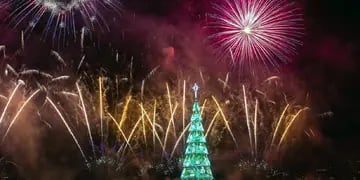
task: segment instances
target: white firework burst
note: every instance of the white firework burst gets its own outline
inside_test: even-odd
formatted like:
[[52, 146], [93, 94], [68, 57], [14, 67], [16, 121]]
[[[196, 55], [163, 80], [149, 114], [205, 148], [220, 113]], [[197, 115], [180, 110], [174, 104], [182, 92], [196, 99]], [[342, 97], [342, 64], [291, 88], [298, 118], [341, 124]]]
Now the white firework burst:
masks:
[[251, 67], [257, 64], [262, 64], [266, 66], [278, 67], [282, 63], [289, 62], [295, 53], [298, 46], [302, 44], [301, 40], [304, 28], [301, 10], [293, 3], [291, 3], [287, 0], [226, 0], [214, 5], [215, 14], [211, 14], [211, 21], [209, 25], [211, 32], [210, 38], [220, 57], [231, 59], [231, 64], [237, 66], [242, 66], [247, 65]]
[[76, 40], [78, 30], [84, 27], [88, 29], [93, 30], [97, 29], [103, 32], [109, 31], [109, 27], [107, 22], [101, 12], [109, 10], [115, 12], [120, 13], [121, 9], [121, 3], [117, 0], [14, 0], [6, 0], [8, 4], [12, 4], [13, 9], [7, 18], [10, 24], [17, 28], [25, 23], [24, 30], [25, 34], [30, 34], [36, 26], [41, 26], [42, 32], [42, 37], [45, 41], [49, 36], [53, 42], [60, 42], [60, 40], [67, 41], [65, 40], [72, 39]]

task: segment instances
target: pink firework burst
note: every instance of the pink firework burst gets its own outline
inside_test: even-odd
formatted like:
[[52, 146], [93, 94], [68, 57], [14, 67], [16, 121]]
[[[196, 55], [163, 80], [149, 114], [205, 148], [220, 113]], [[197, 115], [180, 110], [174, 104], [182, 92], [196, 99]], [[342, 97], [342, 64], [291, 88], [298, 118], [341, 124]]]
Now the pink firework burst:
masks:
[[286, 0], [226, 0], [214, 5], [215, 13], [211, 15], [211, 21], [208, 25], [212, 31], [210, 38], [214, 42], [214, 46], [219, 54], [220, 58], [230, 58], [233, 66], [239, 65], [241, 67], [248, 65], [251, 67], [256, 64], [262, 64], [268, 67], [277, 67], [282, 63], [289, 62], [296, 53], [298, 46], [302, 44], [301, 40], [304, 28], [303, 23], [303, 19], [301, 11], [294, 3], [290, 3]]

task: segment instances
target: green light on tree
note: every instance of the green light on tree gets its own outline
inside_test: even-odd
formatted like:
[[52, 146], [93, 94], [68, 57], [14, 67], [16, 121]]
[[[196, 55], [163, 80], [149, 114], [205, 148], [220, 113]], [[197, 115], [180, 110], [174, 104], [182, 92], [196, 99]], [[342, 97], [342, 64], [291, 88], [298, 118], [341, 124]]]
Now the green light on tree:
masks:
[[197, 93], [199, 88], [196, 83], [193, 88], [195, 95], [195, 101], [193, 105], [192, 110], [191, 123], [189, 129], [189, 134], [186, 143], [185, 158], [183, 162], [183, 169], [181, 175], [181, 180], [210, 180], [214, 179], [212, 174], [210, 162], [208, 158], [208, 151], [206, 145], [206, 139], [204, 135], [204, 129], [202, 125], [202, 120], [200, 111], [200, 107], [197, 98]]

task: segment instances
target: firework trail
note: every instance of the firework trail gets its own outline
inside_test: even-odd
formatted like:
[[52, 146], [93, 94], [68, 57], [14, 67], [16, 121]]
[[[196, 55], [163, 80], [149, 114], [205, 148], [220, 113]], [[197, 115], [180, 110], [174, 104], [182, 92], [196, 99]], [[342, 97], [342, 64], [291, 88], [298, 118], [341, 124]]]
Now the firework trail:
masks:
[[100, 131], [101, 137], [103, 140], [104, 135], [103, 126], [103, 108], [104, 110], [103, 105], [103, 78], [101, 77], [98, 78], [99, 90], [99, 108], [100, 124]]
[[[289, 135], [290, 133], [294, 137], [296, 136], [292, 130], [298, 129], [300, 124], [294, 122], [305, 121], [306, 116], [305, 116], [305, 111], [310, 109], [309, 107], [298, 104], [296, 101], [287, 101], [286, 98], [282, 100], [278, 99], [276, 101], [267, 99], [269, 98], [266, 93], [262, 92], [263, 98], [258, 99], [256, 96], [255, 101], [254, 108], [249, 107], [247, 108], [254, 111], [253, 131], [254, 142], [255, 146], [253, 151], [255, 152], [255, 160], [258, 160], [259, 157], [258, 150], [262, 148], [264, 154], [271, 153], [280, 151], [282, 146], [286, 144], [284, 143]], [[261, 124], [264, 124], [264, 115], [268, 112], [264, 112], [274, 108], [279, 109], [269, 113], [270, 117], [269, 122], [272, 124], [269, 126], [261, 126]], [[260, 102], [263, 104], [267, 104], [265, 109], [259, 107]], [[265, 138], [258, 135], [261, 134], [266, 132]], [[259, 147], [259, 141], [266, 144], [263, 144]], [[260, 92], [257, 89], [256, 92]], [[284, 103], [284, 106], [280, 105]], [[304, 117], [300, 117], [301, 114]], [[280, 136], [280, 138], [276, 137]], [[277, 108], [275, 107], [280, 106]]]
[[[68, 39], [72, 39], [76, 40], [77, 36], [77, 31], [84, 26], [91, 30], [99, 29], [102, 32], [109, 31], [108, 23], [103, 15], [103, 11], [107, 11], [109, 10], [117, 13], [121, 13], [121, 4], [116, 0], [66, 0], [68, 1], [60, 0], [19, 0], [15, 1], [9, 0], [5, 0], [6, 3], [14, 7], [10, 14], [6, 20], [16, 28], [20, 27], [22, 23], [26, 24], [24, 31], [25, 34], [31, 34], [35, 27], [44, 24], [45, 26], [43, 29], [42, 37], [44, 40], [51, 36], [52, 41], [60, 43], [61, 38], [64, 44]], [[76, 19], [82, 19], [81, 23]]]
[[127, 146], [129, 146], [130, 150], [134, 153], [133, 149], [128, 139], [118, 123], [117, 122], [115, 118], [109, 113], [108, 114], [109, 116], [113, 121], [117, 127], [122, 136], [126, 142]]
[[[134, 71], [130, 65], [130, 74], [107, 77], [105, 72], [99, 76], [93, 75], [82, 75], [71, 88], [65, 91], [59, 86], [55, 86], [62, 80], [73, 79], [67, 75], [56, 76], [32, 69], [22, 71], [20, 75], [34, 76], [43, 75], [54, 87], [47, 90], [46, 102], [55, 113], [53, 117], [63, 122], [84, 159], [86, 163], [98, 162], [105, 156], [110, 157], [106, 150], [115, 149], [116, 158], [129, 158], [142, 159], [139, 154], [150, 155], [144, 159], [169, 160], [180, 157], [182, 153], [183, 141], [189, 127], [189, 123], [185, 118], [191, 117], [187, 108], [191, 101], [187, 99], [187, 79], [193, 79], [187, 77], [179, 76], [174, 81], [166, 82], [159, 82], [157, 75], [158, 66], [149, 72], [144, 80], [136, 83], [136, 79], [128, 86], [123, 86], [118, 78], [131, 79]], [[250, 143], [246, 142], [256, 160], [261, 156], [261, 150], [265, 150], [270, 143], [284, 149], [290, 135], [292, 136], [300, 118], [302, 106], [295, 106], [289, 99], [290, 106], [282, 109], [283, 99], [271, 99], [273, 94], [279, 94], [283, 93], [281, 89], [270, 88], [270, 93], [265, 89], [255, 90], [250, 86], [244, 90], [249, 84], [234, 85], [229, 73], [224, 74], [221, 79], [216, 76], [213, 80], [200, 71], [200, 75], [196, 72], [197, 76], [202, 76], [204, 83], [208, 86], [201, 97], [204, 97], [200, 114], [205, 115], [204, 126], [211, 152], [216, 152], [225, 148], [219, 146], [220, 142], [225, 144], [227, 148], [239, 148], [238, 143], [241, 138], [249, 136]], [[77, 138], [80, 126], [69, 127], [79, 121], [85, 124], [87, 141], [91, 148], [94, 156], [88, 158], [84, 153]], [[69, 67], [57, 52], [53, 52], [52, 56], [56, 58], [59, 65]], [[271, 82], [275, 76], [267, 79], [260, 85], [275, 85]], [[56, 94], [55, 98], [62, 98], [59, 102], [53, 102], [49, 94]], [[101, 156], [95, 157], [96, 146], [100, 146]], [[11, 99], [11, 92], [9, 96], [4, 98], [4, 104]], [[18, 110], [25, 108], [27, 103], [21, 103]], [[211, 91], [209, 87], [219, 89], [221, 92]], [[13, 124], [21, 118], [21, 116], [12, 119]], [[101, 143], [97, 144], [97, 135], [100, 135]], [[33, 94], [25, 102], [30, 102]], [[120, 91], [127, 94], [118, 95]], [[254, 94], [260, 95], [260, 97], [254, 96]], [[274, 104], [267, 102], [274, 101]], [[278, 120], [279, 115], [283, 116]], [[161, 86], [162, 88], [152, 88]]]
[[2, 139], [1, 143], [3, 143], [9, 132], [10, 132], [11, 128], [14, 124], [18, 118], [21, 113], [28, 104], [33, 98], [35, 96], [40, 92], [40, 89], [37, 90], [28, 97], [25, 102], [24, 102], [16, 113], [12, 120], [11, 119], [10, 124], [5, 133]]
[[7, 76], [9, 72], [9, 71], [14, 75], [17, 77], [19, 77], [19, 73], [15, 71], [15, 70], [11, 65], [7, 64], [6, 67], [5, 72], [5, 76]]
[[[185, 93], [186, 89], [186, 82], [184, 79], [183, 84], [183, 90], [182, 109], [183, 109], [182, 114], [182, 128], [183, 132], [185, 128], [185, 105], [186, 101], [185, 96], [186, 91]], [[185, 144], [185, 140], [184, 138], [183, 144]]]
[[158, 101], [154, 100], [153, 116], [152, 124], [153, 138], [153, 142], [154, 152], [155, 150], [155, 135], [156, 131], [155, 133], [156, 123], [156, 110], [157, 102]]
[[76, 137], [68, 124], [63, 116], [63, 115], [52, 100], [48, 97], [46, 98], [47, 100], [59, 116], [66, 127], [68, 131], [72, 137], [80, 152], [85, 161], [86, 164], [88, 162], [86, 157]]
[[6, 46], [4, 45], [0, 45], [0, 53], [2, 50], [3, 56], [4, 59], [6, 56]]
[[248, 110], [247, 96], [246, 95], [245, 87], [243, 84], [242, 88], [243, 87], [244, 105], [246, 118], [246, 122], [248, 130], [249, 136], [250, 146], [252, 154], [252, 155], [254, 154], [253, 151], [253, 146], [252, 133], [250, 125], [250, 120]]
[[279, 119], [276, 124], [276, 128], [275, 129], [272, 137], [271, 144], [270, 146], [272, 147], [274, 143], [274, 141], [276, 137], [278, 130], [282, 122], [284, 116], [289, 106], [289, 105], [288, 103], [281, 114], [280, 118]]
[[258, 100], [256, 99], [255, 109], [254, 120], [254, 140], [255, 148], [254, 146], [255, 150], [255, 158], [257, 158], [258, 150], [258, 134], [257, 127], [258, 129], [257, 123], [258, 125], [257, 121], [258, 109]]
[[220, 105], [214, 96], [212, 96], [212, 98], [216, 105], [224, 121], [225, 125], [229, 132], [236, 146], [238, 146], [236, 139], [231, 129], [227, 119], [226, 118], [224, 113]]
[[213, 21], [209, 23], [209, 27], [212, 32], [209, 38], [214, 42], [214, 46], [219, 53], [219, 58], [230, 57], [234, 66], [238, 65], [242, 67], [245, 65], [252, 67], [257, 64], [262, 64], [266, 66], [277, 67], [281, 63], [289, 62], [295, 53], [298, 46], [302, 44], [301, 40], [303, 28], [303, 21], [300, 9], [293, 3], [289, 3], [288, 0], [226, 0], [221, 3], [214, 5], [215, 14], [210, 15]]
[[[183, 117], [187, 117], [186, 111], [182, 108], [188, 107], [184, 104], [181, 106], [179, 102], [185, 103], [183, 99], [186, 95], [185, 91], [180, 93], [173, 92], [168, 83], [165, 83], [165, 88], [163, 93], [164, 97], [160, 96], [144, 96], [141, 90], [138, 94], [127, 95], [122, 102], [116, 104], [123, 104], [120, 112], [116, 110], [112, 113], [103, 114], [103, 120], [107, 122], [109, 120], [114, 123], [116, 132], [119, 134], [119, 142], [123, 140], [125, 141], [125, 146], [121, 150], [124, 156], [126, 147], [129, 147], [131, 152], [136, 156], [135, 149], [141, 148], [137, 145], [142, 144], [146, 146], [142, 149], [146, 152], [149, 148], [149, 143], [148, 138], [152, 137], [153, 152], [156, 152], [157, 147], [157, 143], [161, 146], [162, 158], [170, 159], [174, 157], [175, 153], [180, 146], [180, 142], [185, 139], [184, 137], [189, 126], [189, 124], [182, 124], [186, 122], [179, 119]], [[225, 126], [234, 139], [233, 139], [235, 143], [235, 138], [227, 119], [223, 119]], [[216, 108], [217, 112], [214, 116], [211, 124], [214, 124], [215, 119], [220, 116], [221, 108], [219, 104]], [[108, 107], [104, 98], [99, 98], [104, 102], [100, 102], [98, 106]], [[205, 107], [208, 101], [205, 99], [202, 105], [201, 111], [205, 114]], [[103, 81], [97, 81], [99, 87], [105, 88]], [[140, 88], [144, 91], [148, 91], [148, 88], [141, 83]], [[101, 112], [95, 113], [91, 112], [91, 109], [87, 109], [88, 113], [86, 114], [98, 114]], [[179, 91], [183, 91], [186, 86], [186, 80], [183, 86]], [[212, 125], [207, 127], [207, 132], [210, 133]], [[103, 90], [102, 94], [97, 95], [107, 97]], [[182, 130], [179, 134], [174, 131]], [[174, 136], [174, 138], [170, 138], [170, 134]], [[103, 109], [107, 112], [110, 109]], [[217, 103], [216, 98], [213, 102]], [[224, 114], [220, 117], [225, 118]], [[149, 101], [153, 101], [153, 103], [148, 103]], [[156, 109], [161, 108], [159, 112]], [[118, 116], [112, 116], [111, 114], [114, 114]], [[88, 102], [85, 98], [84, 102]], [[79, 111], [83, 111], [81, 107]], [[209, 106], [213, 104], [208, 103]], [[109, 130], [112, 131], [111, 127]]]
[[54, 82], [66, 80], [70, 79], [70, 76], [66, 75], [62, 76], [56, 77], [51, 80], [51, 82]]
[[66, 64], [64, 60], [60, 55], [59, 53], [53, 50], [51, 51], [51, 55], [55, 57], [56, 60], [65, 66], [66, 66]]
[[[183, 112], [182, 105], [178, 102], [182, 102], [184, 96], [181, 88], [178, 89], [179, 92], [174, 92], [172, 87], [165, 83], [164, 88], [160, 96], [152, 95], [148, 96], [147, 93], [142, 99], [140, 90], [130, 95], [125, 96], [120, 104], [122, 104], [121, 111], [108, 109], [106, 98], [106, 92], [112, 91], [95, 91], [94, 96], [89, 96], [86, 88], [82, 87], [82, 83], [76, 82], [76, 86], [73, 91], [78, 93], [70, 96], [76, 96], [77, 100], [69, 99], [62, 101], [61, 105], [52, 101], [48, 96], [46, 100], [62, 121], [84, 159], [86, 164], [94, 168], [92, 163], [96, 163], [105, 157], [109, 157], [112, 155], [104, 151], [100, 157], [91, 158], [86, 156], [77, 138], [76, 131], [76, 127], [71, 128], [68, 123], [76, 121], [77, 117], [84, 120], [90, 137], [96, 135], [95, 131], [101, 132], [101, 126], [97, 129], [88, 129], [96, 126], [102, 122], [88, 121], [91, 119], [97, 119], [102, 116], [104, 123], [109, 123], [109, 129], [104, 129], [103, 134], [114, 133], [117, 135], [114, 140], [105, 135], [101, 143], [105, 143], [105, 148], [110, 148], [107, 144], [116, 144], [116, 158], [123, 158], [121, 157], [133, 158], [137, 161], [143, 161], [137, 152], [146, 153], [151, 152], [148, 158], [156, 161], [163, 160], [169, 160], [181, 156], [183, 146], [181, 142], [184, 138], [189, 127], [189, 122], [186, 123], [183, 130]], [[253, 146], [251, 150], [257, 161], [258, 149], [261, 150], [265, 146], [261, 138], [258, 142], [258, 134], [264, 132], [264, 127], [258, 125], [264, 121], [258, 99], [252, 97], [251, 90], [244, 91], [237, 87], [239, 95], [243, 101], [234, 101], [228, 103], [219, 101], [213, 95], [211, 100], [204, 100], [202, 104], [201, 110], [209, 119], [205, 121], [204, 127], [206, 131], [206, 137], [209, 141], [211, 149], [216, 149], [221, 148], [212, 142], [225, 135], [219, 129], [226, 129], [228, 133], [233, 139], [231, 146], [238, 147], [236, 143], [243, 134], [238, 132], [237, 126], [242, 126], [246, 127], [247, 122], [246, 118], [248, 116], [250, 127]], [[286, 142], [287, 136], [291, 133], [297, 119], [302, 111], [297, 109], [296, 111], [286, 112], [279, 128], [281, 139], [275, 143], [281, 148]], [[109, 85], [108, 79], [101, 76], [101, 78], [95, 78], [94, 82], [98, 83], [98, 88], [109, 89], [103, 85]], [[247, 106], [248, 112], [235, 113], [228, 110], [229, 106], [235, 106], [242, 109]], [[94, 105], [92, 99], [99, 100], [103, 102]], [[171, 110], [169, 107], [169, 98], [173, 101]], [[173, 139], [171, 134], [175, 135], [173, 127], [174, 124], [177, 132]], [[214, 124], [217, 120], [222, 122], [220, 126]], [[90, 145], [94, 148], [94, 146], [99, 146], [92, 141]], [[75, 114], [68, 107], [75, 107]], [[29, 102], [36, 92], [25, 101]], [[24, 109], [26, 103], [23, 103], [20, 109]], [[144, 91], [150, 90], [145, 86]], [[220, 82], [219, 87], [224, 87]], [[246, 97], [247, 103], [243, 104]], [[184, 115], [188, 117], [188, 112]], [[93, 108], [99, 106], [101, 108]], [[237, 129], [233, 133], [233, 129]], [[103, 111], [101, 116], [100, 111]], [[67, 103], [72, 105], [65, 105]], [[245, 121], [238, 121], [244, 119]]]
[[[173, 124], [173, 128], [175, 129], [174, 117], [174, 115], [177, 109], [178, 105], [177, 102], [173, 111], [171, 111], [171, 116], [167, 126], [164, 140], [164, 148], [166, 149], [167, 142], [169, 133], [170, 133], [170, 128], [171, 124]], [[173, 132], [173, 133], [176, 138], [175, 132]], [[177, 130], [175, 130], [173, 130], [175, 131]], [[166, 153], [165, 151], [164, 153]]]
[[0, 119], [0, 124], [1, 124], [3, 120], [9, 106], [9, 105], [11, 102], [15, 94], [20, 86], [25, 84], [24, 81], [20, 80], [19, 79], [18, 83], [12, 92], [2, 112]]
[[278, 150], [286, 137], [290, 128], [292, 127], [292, 125], [297, 118], [300, 114], [302, 112], [305, 110], [306, 110], [310, 109], [306, 107], [302, 109], [301, 109], [294, 115], [293, 116], [289, 123], [287, 125], [281, 137], [277, 147], [278, 147]]
[[181, 139], [186, 139], [184, 138], [183, 137], [189, 128], [191, 124], [190, 121], [186, 127], [185, 127], [176, 141], [172, 151], [170, 155], [170, 159], [171, 158], [174, 156], [175, 150], [176, 150]]
[[90, 140], [93, 152], [94, 158], [95, 156], [95, 147], [91, 131], [90, 123], [89, 122], [87, 110], [85, 106], [85, 103], [84, 102], [82, 93], [78, 83], [76, 83], [76, 85], [80, 99], [81, 103], [82, 109], [86, 123], [87, 129], [88, 129], [88, 133]]
[[214, 123], [215, 123], [215, 121], [220, 112], [219, 109], [215, 114], [212, 120], [211, 120], [207, 130], [205, 134], [205, 137], [209, 136], [208, 135], [208, 134], [212, 128]]

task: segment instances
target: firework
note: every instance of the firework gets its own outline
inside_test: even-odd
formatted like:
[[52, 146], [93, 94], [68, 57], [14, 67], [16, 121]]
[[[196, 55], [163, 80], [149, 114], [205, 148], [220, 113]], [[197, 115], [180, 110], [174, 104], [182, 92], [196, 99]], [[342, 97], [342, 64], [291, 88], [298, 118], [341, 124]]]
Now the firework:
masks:
[[0, 52], [2, 52], [3, 56], [4, 59], [6, 56], [6, 46], [4, 45], [0, 45]]
[[[156, 96], [141, 95], [141, 91], [134, 92], [122, 98], [121, 102], [116, 103], [123, 105], [118, 110], [111, 108], [105, 99], [111, 91], [104, 90], [110, 88], [103, 85], [109, 84], [109, 79], [101, 77], [100, 80], [94, 80], [98, 85], [99, 90], [93, 94], [89, 93], [86, 87], [81, 81], [74, 84], [74, 88], [68, 92], [55, 95], [49, 91], [44, 106], [48, 106], [55, 113], [52, 117], [56, 120], [60, 120], [66, 129], [87, 165], [93, 170], [100, 164], [107, 166], [106, 163], [117, 162], [116, 169], [122, 169], [125, 162], [121, 158], [132, 159], [141, 166], [145, 161], [138, 152], [148, 155], [147, 159], [151, 159], [155, 162], [170, 161], [182, 156], [184, 146], [181, 142], [185, 139], [189, 125], [189, 111], [184, 111], [182, 107], [187, 108], [189, 104], [181, 105], [184, 96], [188, 98], [189, 94], [181, 92], [188, 87], [188, 82], [185, 81], [182, 88], [174, 88], [167, 83], [163, 83], [162, 95]], [[273, 112], [272, 117], [265, 117], [265, 113], [272, 107], [273, 103], [261, 108], [260, 104], [264, 104], [268, 100], [260, 97], [254, 97], [249, 89], [245, 91], [245, 85], [243, 89], [239, 88], [238, 96], [239, 100], [232, 100], [227, 103], [217, 99], [218, 94], [210, 96], [210, 99], [205, 98], [202, 102], [201, 112], [208, 118], [204, 118], [204, 126], [209, 146], [210, 155], [216, 149], [221, 149], [215, 141], [221, 138], [229, 137], [227, 141], [233, 143], [232, 148], [240, 148], [237, 144], [240, 138], [248, 133], [241, 132], [238, 127], [248, 127], [250, 144], [249, 144], [253, 158], [258, 159], [258, 152], [264, 148], [271, 139], [277, 150], [286, 145], [286, 138], [290, 135], [299, 117], [306, 108], [296, 108], [292, 105], [281, 108], [279, 112]], [[17, 119], [22, 118], [18, 116], [27, 105], [40, 90], [36, 90], [28, 97], [15, 114], [3, 138], [4, 139]], [[89, 156], [80, 139], [81, 134], [77, 134], [82, 127], [86, 127], [86, 135], [92, 151]], [[264, 126], [259, 124], [266, 124], [266, 119], [272, 119], [275, 126]], [[97, 142], [92, 138], [100, 136], [101, 141]], [[108, 124], [110, 128], [103, 128], [100, 124]], [[4, 99], [4, 103], [10, 99], [10, 94]], [[231, 111], [233, 107], [237, 108], [243, 111]], [[272, 134], [268, 134], [263, 137], [268, 128]], [[115, 134], [116, 138], [109, 138], [109, 134]], [[144, 92], [151, 91], [145, 85]], [[275, 120], [277, 114], [281, 115], [278, 121]], [[81, 123], [75, 125], [79, 118]], [[116, 145], [114, 147], [108, 146], [108, 144]], [[219, 87], [223, 87], [223, 84], [219, 83]], [[275, 132], [271, 127], [276, 127]], [[247, 112], [243, 110], [245, 105]]]
[[55, 104], [51, 99], [47, 97], [47, 100], [59, 116], [63, 122], [66, 127], [68, 131], [72, 137], [75, 143], [79, 149], [80, 152], [86, 163], [88, 162], [84, 153], [84, 152], [81, 147], [76, 137], [69, 126], [62, 114]]
[[24, 82], [21, 80], [20, 79], [18, 83], [12, 92], [2, 112], [0, 119], [0, 124], [2, 123], [3, 119], [4, 118], [10, 103], [11, 103], [12, 100], [16, 92], [21, 85], [24, 85]]
[[262, 64], [266, 66], [277, 67], [280, 63], [289, 62], [292, 56], [296, 53], [296, 49], [301, 43], [302, 32], [303, 30], [301, 10], [291, 3], [286, 0], [227, 0], [222, 3], [214, 4], [215, 13], [211, 16], [213, 20], [208, 27], [213, 31], [209, 38], [214, 42], [215, 47], [219, 53], [220, 58], [231, 57], [231, 65], [238, 65], [242, 66], [247, 65], [251, 67], [257, 64]]
[[14, 117], [11, 121], [9, 126], [6, 131], [4, 136], [3, 137], [1, 142], [3, 143], [12, 126], [13, 126], [15, 122], [18, 118], [21, 113], [28, 104], [32, 99], [33, 97], [39, 93], [40, 89], [37, 90], [28, 97], [30, 98], [27, 98], [27, 99], [22, 105], [19, 109]]
[[[224, 135], [229, 136], [233, 144], [233, 148], [238, 148], [238, 139], [242, 136], [244, 132], [239, 132], [239, 127], [246, 127], [249, 138], [249, 149], [254, 159], [262, 158], [260, 152], [266, 153], [274, 150], [274, 146], [278, 152], [283, 147], [285, 147], [288, 136], [294, 137], [293, 130], [297, 129], [297, 122], [303, 119], [302, 115], [307, 108], [287, 98], [282, 99], [284, 93], [280, 85], [272, 82], [279, 80], [281, 78], [276, 76], [265, 79], [260, 87], [252, 89], [249, 84], [244, 84], [238, 87], [237, 85], [230, 82], [230, 74], [226, 73], [225, 80], [219, 82], [217, 87], [221, 88], [223, 93], [219, 94], [204, 90], [206, 95], [202, 102], [201, 113], [206, 116], [204, 126], [206, 131], [206, 136], [209, 140], [210, 147], [216, 148], [214, 141]], [[177, 83], [165, 83], [155, 92], [151, 90], [153, 86], [157, 86], [160, 84], [151, 84], [151, 79], [146, 86], [143, 79], [141, 83], [132, 85], [134, 89], [138, 88], [138, 91], [130, 91], [130, 94], [126, 95], [121, 102], [110, 104], [123, 104], [118, 110], [114, 109], [104, 109], [103, 111], [107, 112], [111, 111], [111, 123], [114, 123], [119, 135], [119, 142], [125, 140], [126, 145], [135, 152], [139, 145], [144, 145], [144, 152], [150, 149], [154, 152], [162, 153], [162, 158], [171, 159], [180, 155], [179, 153], [184, 143], [180, 143], [186, 134], [186, 130], [189, 126], [187, 118], [189, 115], [187, 110], [188, 104], [185, 100], [188, 96], [187, 91], [188, 83], [183, 76]], [[100, 87], [106, 84], [111, 84], [110, 78], [103, 78], [103, 81], [98, 81]], [[108, 107], [105, 102], [98, 102], [100, 107], [104, 106]], [[109, 117], [103, 113], [103, 120], [108, 121]], [[181, 87], [174, 87], [169, 84], [183, 85]], [[222, 98], [229, 98], [229, 100], [222, 102]], [[273, 92], [277, 86], [278, 93]], [[103, 94], [104, 98], [110, 94]], [[155, 73], [152, 77], [156, 78]], [[287, 106], [282, 107], [283, 103]]]
[[[102, 32], [109, 31], [109, 27], [105, 17], [104, 18], [103, 11], [111, 10], [119, 13], [121, 10], [119, 1], [115, 0], [40, 0], [22, 0], [14, 1], [6, 0], [6, 3], [12, 5], [14, 8], [7, 18], [7, 21], [16, 28], [21, 27], [25, 24], [24, 33], [29, 34], [33, 31], [36, 26], [44, 26], [42, 36], [43, 40], [51, 37], [52, 41], [60, 43], [61, 39], [65, 43], [67, 39], [72, 39], [76, 40], [77, 36], [77, 31], [82, 27], [82, 37], [85, 32], [84, 29], [88, 29], [92, 31], [98, 29]], [[77, 19], [82, 19], [81, 21]]]
[[[99, 76], [91, 74], [80, 74], [79, 78], [60, 72], [53, 74], [35, 69], [16, 71], [11, 65], [6, 65], [8, 71], [18, 75], [14, 79], [24, 78], [22, 81], [9, 80], [14, 85], [0, 84], [7, 92], [0, 96], [1, 108], [3, 115], [1, 127], [5, 128], [0, 138], [8, 138], [16, 133], [14, 128], [23, 117], [18, 114], [24, 114], [25, 109], [29, 108], [30, 104], [40, 102], [38, 114], [45, 114], [40, 118], [49, 126], [51, 131], [59, 128], [65, 130], [65, 137], [69, 137], [73, 147], [76, 148], [75, 155], [83, 158], [86, 165], [93, 171], [100, 166], [111, 166], [111, 168], [122, 169], [131, 162], [135, 162], [140, 170], [147, 162], [151, 162], [154, 168], [158, 162], [178, 161], [183, 155], [184, 143], [189, 125], [189, 109], [192, 95], [189, 90], [190, 80], [194, 78], [202, 79], [205, 87], [200, 96], [201, 113], [204, 118], [204, 130], [209, 147], [209, 154], [213, 159], [227, 150], [239, 150], [245, 148], [249, 159], [257, 161], [265, 159], [262, 154], [281, 152], [289, 147], [290, 138], [297, 138], [296, 130], [302, 129], [299, 123], [304, 121], [306, 107], [290, 98], [283, 98], [284, 92], [279, 83], [272, 83], [281, 79], [276, 75], [265, 80], [258, 86], [248, 83], [234, 83], [230, 73], [223, 74], [222, 79], [217, 76], [212, 77], [205, 73], [192, 72], [188, 73], [191, 78], [184, 76], [185, 72], [170, 81], [158, 81], [163, 74], [153, 69], [141, 80], [123, 81], [119, 78], [132, 79], [132, 72], [115, 76], [107, 75], [105, 71]], [[72, 66], [61, 57], [59, 53], [51, 53], [58, 65], [67, 69]], [[26, 89], [27, 92], [19, 103], [15, 97], [19, 93], [19, 89]], [[79, 72], [78, 63], [73, 70]], [[45, 81], [36, 82], [39, 77]], [[64, 89], [64, 81], [69, 82]], [[249, 141], [242, 141], [245, 136]], [[74, 78], [79, 80], [66, 81]], [[4, 146], [8, 145], [6, 140]]]

